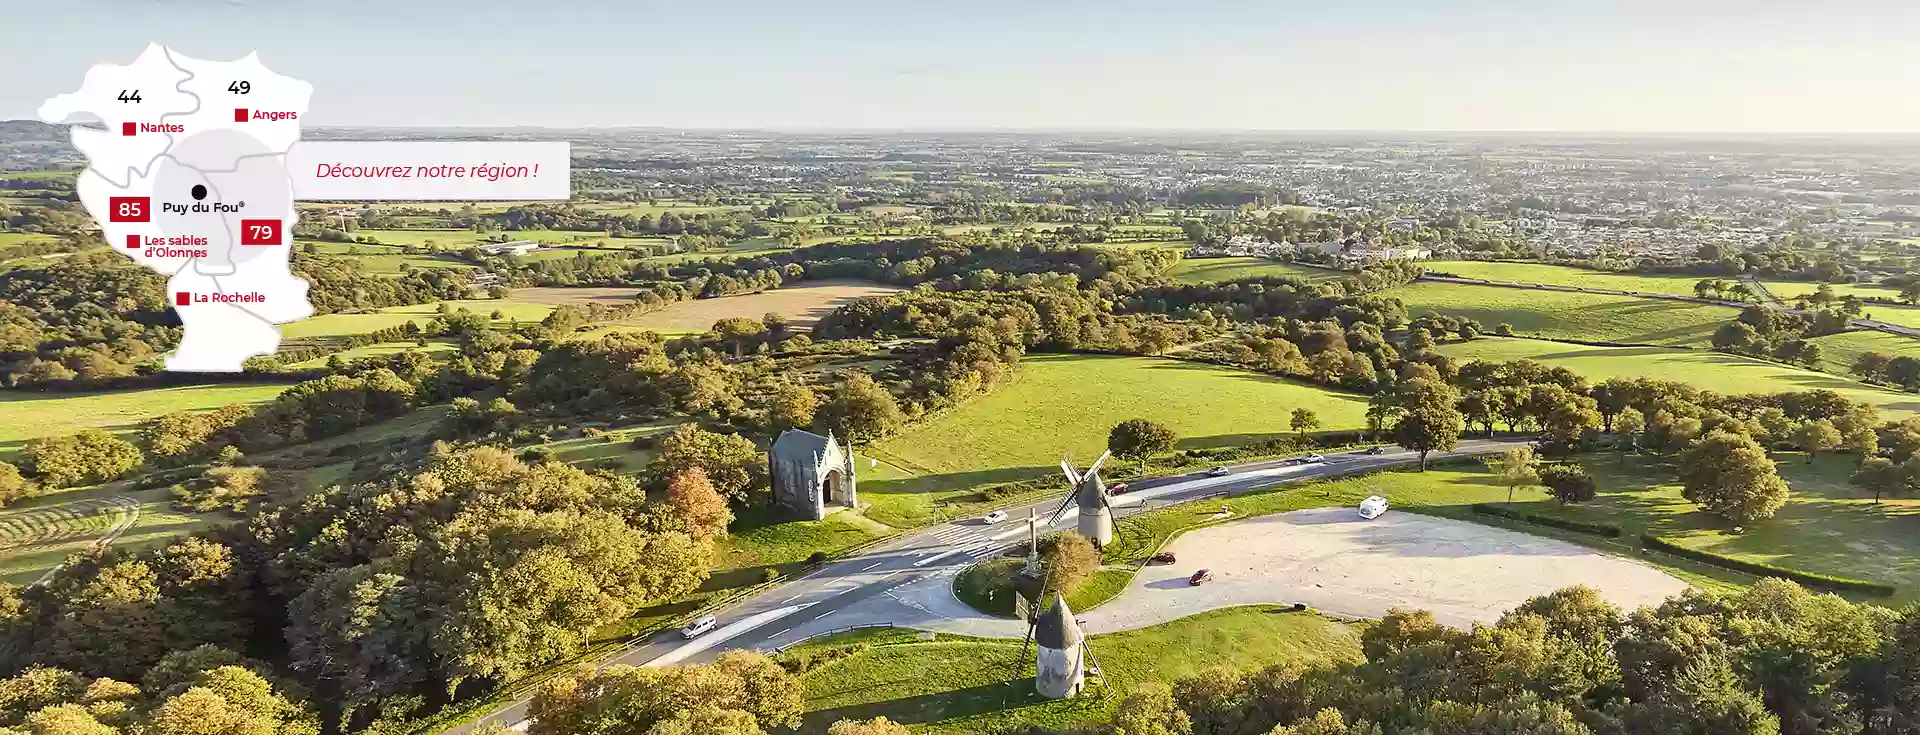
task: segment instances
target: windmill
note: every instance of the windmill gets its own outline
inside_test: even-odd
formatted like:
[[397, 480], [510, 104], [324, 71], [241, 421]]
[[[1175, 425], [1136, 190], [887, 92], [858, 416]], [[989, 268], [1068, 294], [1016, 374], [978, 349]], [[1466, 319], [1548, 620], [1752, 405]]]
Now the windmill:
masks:
[[1111, 501], [1098, 474], [1099, 467], [1112, 452], [1105, 452], [1083, 474], [1078, 472], [1068, 460], [1062, 459], [1061, 466], [1072, 490], [1052, 516], [1049, 524], [1056, 523], [1064, 516], [1068, 505], [1078, 504], [1078, 529], [1080, 534], [1090, 540], [1096, 548], [1104, 548], [1112, 539]]

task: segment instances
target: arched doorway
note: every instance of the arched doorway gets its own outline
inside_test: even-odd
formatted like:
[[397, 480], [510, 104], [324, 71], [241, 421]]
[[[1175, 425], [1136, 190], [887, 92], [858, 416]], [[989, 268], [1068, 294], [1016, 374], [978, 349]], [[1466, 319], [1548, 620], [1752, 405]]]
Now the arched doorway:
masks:
[[846, 501], [845, 475], [839, 469], [829, 470], [822, 481], [821, 486], [822, 501], [824, 505], [844, 505]]

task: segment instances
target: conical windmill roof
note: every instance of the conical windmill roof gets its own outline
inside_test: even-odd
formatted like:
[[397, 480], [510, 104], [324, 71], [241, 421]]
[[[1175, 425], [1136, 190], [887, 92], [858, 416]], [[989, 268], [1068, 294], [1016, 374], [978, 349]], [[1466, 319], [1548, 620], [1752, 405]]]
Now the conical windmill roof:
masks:
[[1051, 606], [1040, 614], [1035, 623], [1034, 640], [1039, 647], [1057, 650], [1062, 650], [1080, 644], [1084, 639], [1084, 635], [1062, 595], [1056, 592]]

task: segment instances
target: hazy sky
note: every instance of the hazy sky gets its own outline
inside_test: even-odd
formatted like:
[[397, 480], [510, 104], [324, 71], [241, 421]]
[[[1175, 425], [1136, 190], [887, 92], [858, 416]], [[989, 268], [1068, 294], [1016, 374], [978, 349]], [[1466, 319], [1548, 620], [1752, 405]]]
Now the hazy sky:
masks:
[[151, 40], [199, 58], [231, 59], [256, 49], [269, 68], [314, 83], [313, 124], [985, 129], [1544, 130], [1718, 132], [1920, 132], [1920, 0], [1314, 0], [1156, 0], [621, 1], [547, 0], [3, 0], [0, 11], [0, 118], [29, 118], [44, 98], [76, 89], [91, 63], [129, 61]]

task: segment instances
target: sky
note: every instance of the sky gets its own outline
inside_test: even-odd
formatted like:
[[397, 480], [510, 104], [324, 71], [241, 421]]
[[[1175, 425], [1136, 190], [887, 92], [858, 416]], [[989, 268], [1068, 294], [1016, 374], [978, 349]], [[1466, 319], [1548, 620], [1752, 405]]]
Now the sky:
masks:
[[151, 41], [197, 58], [227, 60], [257, 50], [268, 67], [317, 87], [306, 121], [316, 125], [979, 130], [1339, 130], [1798, 133], [1920, 133], [1920, 3], [1913, 0], [1240, 0], [889, 0], [678, 0], [0, 0], [0, 119], [31, 118], [43, 99], [77, 89], [90, 64], [131, 61]]

